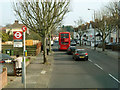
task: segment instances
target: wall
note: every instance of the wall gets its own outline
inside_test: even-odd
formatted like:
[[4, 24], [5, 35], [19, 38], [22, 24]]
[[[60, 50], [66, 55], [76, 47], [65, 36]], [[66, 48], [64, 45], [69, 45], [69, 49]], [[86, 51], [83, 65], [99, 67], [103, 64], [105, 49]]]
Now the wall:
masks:
[[[26, 48], [28, 56], [34, 56], [40, 53], [41, 49], [41, 41], [35, 40], [33, 40], [32, 44], [34, 45], [30, 45], [26, 46]], [[4, 54], [6, 49], [10, 49], [14, 50], [14, 55], [19, 54], [19, 55], [23, 55], [23, 47], [16, 48], [18, 47], [14, 48], [13, 45], [9, 45], [3, 44], [2, 46], [3, 52]], [[29, 44], [29, 43], [28, 42], [28, 44]]]
[[1, 40], [2, 40], [0, 36], [0, 54], [1, 52], [1, 48], [2, 50], [1, 45]]
[[3, 68], [3, 71], [0, 75], [0, 90], [7, 85], [7, 68]]
[[36, 54], [37, 55], [40, 53], [41, 49], [41, 47], [42, 43], [40, 41], [37, 45]]

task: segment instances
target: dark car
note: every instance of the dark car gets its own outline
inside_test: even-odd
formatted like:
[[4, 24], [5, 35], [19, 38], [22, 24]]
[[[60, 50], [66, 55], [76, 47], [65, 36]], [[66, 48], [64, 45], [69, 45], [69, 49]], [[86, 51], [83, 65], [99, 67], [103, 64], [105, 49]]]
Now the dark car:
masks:
[[73, 54], [75, 52], [76, 48], [75, 46], [70, 46], [67, 50], [68, 55], [69, 54]]
[[73, 59], [77, 61], [78, 60], [88, 60], [88, 54], [86, 50], [84, 49], [76, 49], [74, 54], [73, 55]]
[[15, 64], [14, 59], [9, 56], [10, 55], [4, 54], [0, 54], [0, 64], [1, 68], [0, 69], [0, 74], [2, 72], [2, 68], [5, 67], [7, 67], [7, 75], [15, 75]]
[[59, 41], [57, 40], [55, 40], [53, 44], [54, 46], [58, 46], [59, 45]]
[[9, 56], [10, 55], [4, 54], [0, 54], [0, 63], [13, 63], [14, 59]]

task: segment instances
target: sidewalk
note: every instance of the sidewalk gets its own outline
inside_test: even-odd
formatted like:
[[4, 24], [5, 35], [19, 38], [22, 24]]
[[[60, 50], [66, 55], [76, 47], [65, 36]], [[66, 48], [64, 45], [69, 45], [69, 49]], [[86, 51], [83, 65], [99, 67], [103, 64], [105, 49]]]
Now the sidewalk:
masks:
[[[105, 51], [102, 51], [102, 48], [96, 48], [96, 52], [97, 50], [98, 52], [103, 53], [109, 56], [111, 56], [117, 59], [120, 59], [120, 55], [119, 54], [120, 52], [116, 51], [112, 51], [111, 49], [105, 49]], [[88, 46], [84, 46], [82, 47], [88, 48], [94, 50], [94, 47]]]
[[[42, 64], [43, 60], [43, 56], [41, 53], [35, 57], [31, 57], [31, 62], [26, 69], [26, 88], [46, 88], [48, 87], [49, 79], [51, 74], [53, 63], [54, 59], [53, 61], [53, 55], [48, 55], [48, 62], [51, 64]], [[21, 84], [22, 78], [20, 77], [12, 76], [8, 76], [8, 85], [4, 88], [24, 88], [22, 82]]]

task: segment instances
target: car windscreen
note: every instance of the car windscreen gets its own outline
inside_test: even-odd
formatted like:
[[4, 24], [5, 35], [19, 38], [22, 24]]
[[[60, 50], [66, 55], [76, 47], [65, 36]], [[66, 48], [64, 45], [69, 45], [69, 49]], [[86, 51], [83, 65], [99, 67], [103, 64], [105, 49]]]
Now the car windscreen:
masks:
[[58, 41], [53, 41], [56, 43], [58, 43]]
[[84, 50], [78, 50], [77, 53], [86, 53], [86, 51]]
[[1, 55], [0, 53], [0, 56], [3, 56], [0, 58], [5, 59], [10, 59], [12, 58], [8, 55], [4, 54]]
[[76, 47], [71, 47], [71, 49], [76, 49]]

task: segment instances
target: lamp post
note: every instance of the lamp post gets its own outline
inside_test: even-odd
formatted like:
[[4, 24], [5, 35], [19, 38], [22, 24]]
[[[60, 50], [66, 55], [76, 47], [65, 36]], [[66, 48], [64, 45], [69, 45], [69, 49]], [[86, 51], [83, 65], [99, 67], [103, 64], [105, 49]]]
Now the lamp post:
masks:
[[[118, 21], [120, 18], [120, 0], [118, 3]], [[120, 32], [118, 27], [118, 33], [117, 38], [118, 36], [117, 43], [120, 43], [119, 34]]]
[[[96, 50], [96, 45], [95, 47], [96, 43], [96, 38], [95, 33], [96, 35], [95, 27], [94, 29], [94, 50]], [[95, 10], [93, 9], [89, 9], [88, 7], [88, 10], [93, 10], [94, 12], [94, 23], [95, 21]]]

